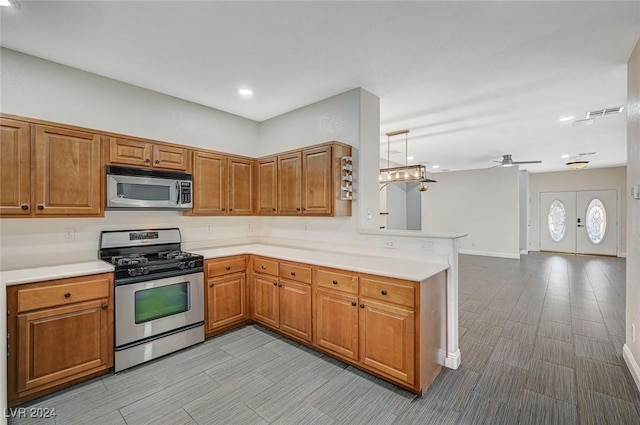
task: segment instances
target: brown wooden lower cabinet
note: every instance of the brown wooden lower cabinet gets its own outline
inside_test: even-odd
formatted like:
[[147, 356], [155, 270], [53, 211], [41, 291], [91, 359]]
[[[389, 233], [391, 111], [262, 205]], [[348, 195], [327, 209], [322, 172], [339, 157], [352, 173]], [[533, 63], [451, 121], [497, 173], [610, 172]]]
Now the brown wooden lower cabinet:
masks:
[[249, 318], [248, 310], [247, 277], [247, 255], [235, 256], [206, 260], [204, 265], [205, 275], [205, 335], [210, 336], [246, 323]]
[[93, 275], [45, 282], [12, 286], [7, 288], [8, 331], [8, 405], [14, 405], [43, 395], [72, 384], [107, 372], [113, 365], [113, 281], [112, 274]]
[[316, 346], [331, 352], [339, 357], [351, 360], [358, 360], [358, 315], [358, 297], [336, 291], [318, 289], [316, 295]]

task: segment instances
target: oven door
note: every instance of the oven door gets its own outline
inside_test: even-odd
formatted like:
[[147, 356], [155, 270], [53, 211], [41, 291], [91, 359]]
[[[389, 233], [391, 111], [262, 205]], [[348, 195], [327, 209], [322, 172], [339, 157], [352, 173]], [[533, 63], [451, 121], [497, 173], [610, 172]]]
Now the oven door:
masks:
[[204, 321], [204, 283], [203, 272], [195, 273], [123, 285], [116, 285], [115, 290], [115, 333], [116, 347], [145, 339]]
[[172, 209], [180, 207], [180, 180], [149, 177], [107, 174], [107, 208], [149, 208]]

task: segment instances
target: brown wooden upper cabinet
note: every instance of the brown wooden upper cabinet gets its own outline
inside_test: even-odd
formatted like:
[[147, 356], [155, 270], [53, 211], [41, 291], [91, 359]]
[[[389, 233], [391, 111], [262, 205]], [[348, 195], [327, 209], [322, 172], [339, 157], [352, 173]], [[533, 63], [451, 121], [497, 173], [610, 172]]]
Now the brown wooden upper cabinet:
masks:
[[256, 210], [258, 215], [276, 215], [278, 212], [277, 206], [278, 198], [278, 157], [274, 157], [264, 158], [257, 161], [256, 168], [255, 189], [256, 187]]
[[175, 146], [160, 144], [137, 140], [114, 137], [109, 137], [108, 163], [117, 164], [168, 169], [184, 171], [188, 169], [188, 149]]
[[29, 216], [32, 210], [31, 187], [31, 154], [30, 127], [28, 123], [6, 119], [0, 119], [1, 134], [0, 141], [0, 215]]
[[101, 216], [103, 212], [101, 198], [101, 175], [100, 135], [77, 130], [40, 125], [32, 125], [18, 121], [2, 119], [1, 171], [2, 175], [0, 213], [6, 217], [33, 216]]
[[248, 158], [232, 157], [205, 151], [194, 151], [193, 168], [194, 193], [193, 200], [194, 206], [191, 214], [202, 215], [253, 215], [253, 171], [254, 161]]
[[257, 160], [256, 184], [257, 214], [262, 215], [297, 215], [320, 216], [346, 216], [351, 215], [351, 202], [340, 199], [341, 171], [341, 157], [351, 155], [351, 147], [337, 143], [314, 146], [303, 150], [287, 152], [277, 156]]

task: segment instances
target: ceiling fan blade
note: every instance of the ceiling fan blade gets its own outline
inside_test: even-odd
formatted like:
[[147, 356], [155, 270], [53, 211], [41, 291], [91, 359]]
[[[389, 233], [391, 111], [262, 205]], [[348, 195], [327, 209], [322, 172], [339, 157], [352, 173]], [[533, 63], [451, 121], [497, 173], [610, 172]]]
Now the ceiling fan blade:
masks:
[[511, 163], [513, 164], [531, 164], [542, 163], [542, 161], [538, 160], [540, 161], [515, 161]]
[[503, 162], [504, 161], [499, 161], [493, 160], [493, 162], [495, 162], [499, 164], [502, 164]]

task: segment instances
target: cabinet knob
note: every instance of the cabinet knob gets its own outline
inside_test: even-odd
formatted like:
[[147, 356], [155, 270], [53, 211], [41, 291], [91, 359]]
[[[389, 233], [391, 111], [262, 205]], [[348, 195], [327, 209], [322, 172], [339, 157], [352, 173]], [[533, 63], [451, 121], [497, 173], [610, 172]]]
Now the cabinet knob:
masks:
[[231, 212], [234, 210], [231, 208], [228, 210]]
[[214, 287], [214, 284], [212, 283], [210, 284], [209, 285], [210, 288]]
[[224, 211], [227, 209], [223, 208], [220, 210]]
[[276, 286], [279, 284], [277, 282], [273, 282], [273, 285]]
[[231, 269], [231, 266], [226, 266], [225, 268], [227, 271]]
[[292, 271], [290, 274], [292, 275], [290, 276], [295, 276], [296, 274], [296, 273]]
[[381, 293], [383, 295], [387, 295], [387, 291], [386, 290], [382, 290]]
[[145, 161], [145, 163], [150, 163], [151, 162], [150, 158], [146, 158]]
[[265, 270], [266, 268], [265, 264], [264, 266], [263, 264], [261, 267], [262, 270]]
[[275, 213], [276, 209], [277, 208], [272, 208], [272, 212], [273, 210]]
[[71, 293], [69, 292], [65, 293], [64, 296], [65, 298], [69, 298], [71, 297]]
[[107, 303], [103, 303], [101, 306], [102, 309], [104, 310], [108, 308], [108, 304]]
[[155, 164], [159, 164], [160, 162], [161, 161], [156, 159], [155, 162]]
[[306, 208], [301, 209], [304, 211], [306, 211]]
[[282, 284], [278, 284], [278, 287], [282, 287]]
[[300, 211], [300, 208], [296, 208], [296, 211]]
[[37, 207], [38, 210], [44, 210], [45, 207], [44, 204], [39, 204]]
[[352, 302], [351, 303], [352, 306], [356, 306], [358, 304], [354, 301]]
[[21, 209], [26, 211], [26, 210], [30, 209], [29, 208], [28, 204], [22, 204], [21, 207]]
[[360, 304], [360, 308], [365, 308], [365, 305], [364, 304]]
[[335, 286], [336, 284], [337, 286], [338, 282], [337, 280], [333, 280], [332, 282]]

